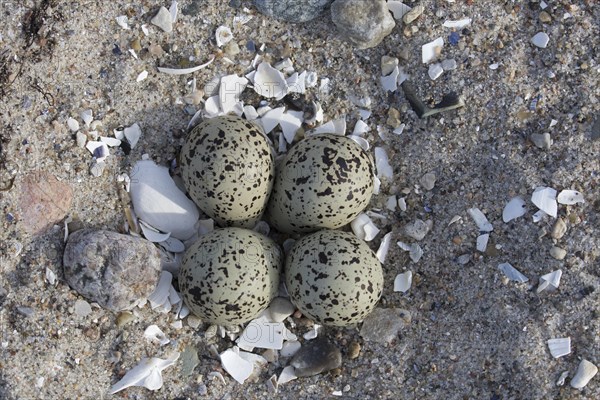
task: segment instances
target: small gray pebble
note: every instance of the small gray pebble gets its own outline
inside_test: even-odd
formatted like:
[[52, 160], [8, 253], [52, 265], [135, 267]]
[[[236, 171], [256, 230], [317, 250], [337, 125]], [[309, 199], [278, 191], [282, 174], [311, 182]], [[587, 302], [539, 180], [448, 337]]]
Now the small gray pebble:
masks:
[[471, 255], [469, 254], [462, 254], [464, 255], [460, 255], [457, 259], [458, 264], [462, 265], [466, 265], [470, 260], [471, 259]]
[[552, 229], [551, 236], [552, 238], [556, 239], [560, 239], [565, 235], [567, 230], [567, 226], [563, 218], [558, 218], [560, 219], [557, 219], [555, 224]]
[[31, 307], [21, 306], [17, 306], [16, 309], [17, 313], [18, 313], [23, 316], [27, 317], [31, 317], [34, 313], [34, 311]]
[[411, 9], [404, 15], [402, 19], [404, 23], [405, 24], [409, 24], [411, 23], [419, 17], [424, 11], [424, 6], [422, 5], [417, 5]]
[[592, 140], [599, 140], [600, 138], [600, 116], [598, 116], [595, 120], [592, 126], [591, 131], [591, 136]]
[[361, 337], [368, 341], [380, 343], [389, 343], [396, 338], [401, 329], [402, 329], [411, 323], [411, 318], [410, 313], [406, 310], [394, 308], [377, 308], [364, 320], [360, 332]]
[[558, 260], [562, 260], [566, 257], [567, 253], [567, 251], [566, 250], [556, 246], [553, 246], [550, 250], [550, 255], [554, 258]]
[[161, 269], [161, 261], [158, 249], [150, 242], [144, 239], [105, 230], [84, 229], [75, 232], [69, 236], [64, 252], [63, 263], [65, 278], [70, 286], [89, 301], [98, 303], [101, 307], [114, 311], [119, 311], [132, 308], [138, 300], [148, 297], [155, 289]]
[[535, 146], [541, 149], [549, 149], [552, 143], [552, 140], [549, 133], [537, 134], [539, 133], [535, 133], [531, 134], [530, 139]]
[[444, 71], [448, 71], [453, 70], [457, 68], [457, 63], [455, 59], [444, 59], [441, 64]]
[[436, 181], [436, 177], [435, 173], [427, 173], [421, 177], [420, 183], [423, 188], [428, 191], [432, 190], [435, 186]]
[[337, 346], [324, 337], [319, 337], [303, 345], [294, 356], [290, 364], [294, 367], [296, 376], [301, 377], [306, 377], [316, 375], [340, 367], [342, 362], [342, 357], [341, 352]]
[[75, 302], [74, 309], [75, 314], [80, 317], [85, 317], [90, 314], [92, 311], [91, 305], [86, 301], [80, 299]]
[[337, 27], [341, 37], [345, 38], [355, 45], [359, 49], [365, 49], [377, 46], [386, 36], [390, 34], [395, 26], [395, 22], [387, 7], [387, 3], [383, 0], [372, 0], [368, 1], [360, 0], [335, 0], [331, 7], [331, 14], [333, 22]]
[[326, 7], [330, 5], [333, 0], [255, 0], [254, 2], [258, 11], [270, 17], [288, 22], [297, 23], [306, 22], [316, 18], [324, 11]]
[[430, 220], [426, 222], [418, 219], [411, 223], [405, 226], [405, 234], [410, 237], [414, 239], [419, 241], [423, 239], [429, 231], [431, 229], [432, 223]]

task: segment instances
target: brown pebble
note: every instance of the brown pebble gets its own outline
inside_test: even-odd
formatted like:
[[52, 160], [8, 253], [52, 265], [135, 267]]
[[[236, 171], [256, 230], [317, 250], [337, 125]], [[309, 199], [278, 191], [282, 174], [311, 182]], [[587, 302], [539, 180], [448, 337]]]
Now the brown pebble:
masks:
[[458, 245], [462, 244], [462, 238], [459, 236], [455, 236], [452, 240], [454, 244]]
[[567, 230], [567, 226], [563, 218], [558, 218], [554, 226], [551, 233], [551, 237], [555, 239], [560, 239], [565, 235]]
[[162, 47], [158, 45], [154, 44], [153, 44], [148, 47], [148, 50], [150, 54], [157, 57], [161, 57], [164, 53], [164, 51]]
[[541, 11], [539, 15], [540, 22], [547, 23], [551, 22], [552, 18], [551, 18], [550, 14], [545, 11]]
[[386, 123], [393, 128], [398, 128], [401, 124], [400, 116], [400, 112], [396, 109], [392, 107], [390, 107], [388, 111], [388, 117]]
[[99, 327], [93, 326], [95, 327], [89, 327], [85, 329], [84, 329], [83, 333], [85, 337], [89, 339], [90, 341], [95, 342], [99, 340], [100, 336], [100, 331]]
[[361, 345], [357, 342], [353, 341], [355, 342], [350, 343], [348, 354], [349, 359], [355, 359], [359, 357], [361, 349]]
[[130, 42], [130, 48], [137, 52], [141, 51], [142, 47], [141, 48], [141, 43], [138, 37]]
[[129, 311], [125, 311], [119, 313], [116, 319], [116, 325], [119, 329], [120, 328], [131, 322], [135, 320], [135, 316], [130, 312]]

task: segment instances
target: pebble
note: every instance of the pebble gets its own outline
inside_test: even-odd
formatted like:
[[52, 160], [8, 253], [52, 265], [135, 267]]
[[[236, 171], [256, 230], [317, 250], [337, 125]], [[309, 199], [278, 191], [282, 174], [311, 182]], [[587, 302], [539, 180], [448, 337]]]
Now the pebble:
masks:
[[385, 0], [373, 0], [369, 1], [359, 0], [335, 0], [331, 7], [331, 14], [333, 22], [337, 27], [341, 37], [345, 38], [355, 45], [359, 49], [365, 49], [377, 46], [386, 36], [390, 34], [395, 26], [395, 22], [391, 14], [388, 10]]
[[333, 0], [280, 0], [276, 1], [270, 0], [255, 0], [254, 3], [259, 12], [273, 18], [294, 23], [300, 23], [309, 21], [318, 17]]
[[428, 75], [432, 80], [436, 80], [438, 78], [443, 74], [444, 70], [441, 64], [441, 63], [430, 64], [428, 71]]
[[361, 349], [361, 347], [360, 343], [354, 341], [350, 343], [348, 353], [348, 358], [351, 359], [355, 359], [359, 357]]
[[194, 315], [189, 315], [187, 318], [187, 322], [188, 326], [192, 328], [192, 329], [196, 329], [202, 324], [202, 320], [198, 317]]
[[335, 369], [341, 366], [342, 362], [342, 357], [340, 349], [325, 337], [320, 337], [310, 341], [302, 346], [294, 356], [291, 361], [290, 365], [294, 367], [296, 376], [299, 377], [305, 377], [312, 376]]
[[386, 123], [387, 125], [392, 127], [393, 128], [398, 128], [402, 123], [400, 117], [400, 111], [393, 107], [390, 107], [388, 111], [388, 117]]
[[545, 11], [541, 11], [539, 15], [539, 17], [540, 21], [544, 23], [548, 23], [552, 20], [550, 15], [549, 13]]
[[17, 306], [16, 309], [17, 313], [25, 317], [31, 317], [35, 312], [33, 308], [24, 306]]
[[567, 253], [567, 251], [566, 250], [556, 246], [553, 246], [550, 250], [550, 255], [554, 258], [558, 260], [562, 260], [566, 257]]
[[132, 308], [139, 300], [147, 298], [154, 290], [157, 284], [161, 268], [161, 261], [158, 249], [150, 242], [141, 238], [104, 230], [83, 229], [75, 232], [69, 236], [64, 253], [63, 262], [65, 278], [71, 287], [89, 301], [98, 303], [101, 307], [114, 311], [120, 311]]
[[537, 133], [533, 133], [532, 135], [531, 133], [530, 139], [535, 146], [541, 149], [549, 149], [552, 143], [552, 140], [549, 133], [545, 133], [541, 134]]
[[565, 235], [567, 230], [567, 226], [563, 218], [558, 218], [552, 229], [551, 236], [552, 238], [556, 239], [560, 239]]
[[360, 332], [361, 337], [368, 341], [380, 343], [389, 343], [396, 338], [398, 334], [402, 329], [410, 324], [411, 320], [410, 314], [407, 310], [395, 308], [376, 308], [363, 322]]
[[288, 317], [293, 314], [296, 308], [294, 306], [289, 300], [281, 297], [275, 297], [270, 304], [268, 309], [271, 317], [272, 322], [278, 323], [284, 321]]
[[546, 48], [547, 45], [549, 41], [549, 37], [546, 33], [542, 32], [538, 33], [532, 37], [531, 42], [537, 47], [542, 48]]
[[21, 222], [25, 228], [30, 234], [35, 235], [42, 233], [65, 217], [70, 209], [72, 201], [72, 188], [66, 183], [58, 181], [56, 177], [46, 172], [34, 172], [24, 177], [21, 188], [21, 192], [19, 203], [21, 211]]
[[172, 20], [171, 15], [168, 9], [162, 6], [157, 13], [151, 20], [151, 23], [156, 26], [163, 30], [163, 31], [168, 33], [172, 32], [173, 28]]
[[382, 76], [387, 76], [393, 72], [395, 68], [399, 65], [399, 61], [398, 58], [392, 57], [385, 55], [381, 57], [381, 62]]
[[424, 11], [424, 6], [422, 5], [417, 5], [410, 10], [405, 14], [404, 15], [402, 19], [404, 23], [408, 25], [409, 24], [416, 20]]
[[83, 148], [85, 147], [87, 140], [87, 136], [83, 133], [79, 131], [76, 134], [76, 142], [78, 147]]
[[125, 312], [120, 312], [117, 317], [115, 322], [117, 327], [120, 328], [135, 320], [135, 316], [131, 312], [127, 311], [123, 311]]
[[442, 61], [441, 65], [444, 71], [446, 71], [455, 70], [457, 67], [457, 63], [455, 59], [446, 59]]
[[435, 173], [427, 173], [421, 177], [420, 182], [421, 186], [426, 190], [428, 191], [432, 190], [435, 186], [436, 181], [436, 177]]
[[91, 305], [86, 301], [84, 300], [78, 299], [75, 303], [74, 307], [74, 311], [77, 316], [81, 317], [85, 317], [89, 315], [92, 311]]
[[411, 223], [406, 225], [404, 229], [406, 235], [414, 239], [419, 241], [423, 239], [432, 227], [432, 221], [428, 220], [427, 222], [418, 219]]

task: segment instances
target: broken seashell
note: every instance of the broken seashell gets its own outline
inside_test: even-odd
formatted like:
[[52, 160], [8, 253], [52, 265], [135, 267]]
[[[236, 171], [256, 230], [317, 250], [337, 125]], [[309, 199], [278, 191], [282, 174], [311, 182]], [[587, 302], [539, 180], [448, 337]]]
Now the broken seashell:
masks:
[[364, 121], [359, 119], [356, 123], [352, 134], [354, 135], [361, 136], [369, 131], [369, 127]]
[[234, 346], [232, 349], [228, 349], [219, 355], [223, 367], [238, 383], [243, 384], [252, 374], [254, 370], [254, 365], [252, 362], [245, 359], [240, 356], [239, 348]]
[[487, 233], [478, 236], [476, 242], [476, 248], [479, 252], [483, 252], [482, 253], [486, 251], [490, 235], [491, 234]]
[[282, 99], [288, 92], [288, 87], [287, 82], [281, 72], [273, 67], [268, 63], [263, 61], [258, 66], [253, 80], [254, 84], [253, 86], [255, 91], [260, 95], [267, 98], [274, 98], [278, 100]]
[[598, 368], [592, 363], [584, 359], [583, 358], [578, 367], [574, 377], [572, 378], [570, 383], [571, 387], [578, 389], [583, 389], [589, 382], [598, 372]]
[[178, 69], [177, 68], [157, 67], [158, 71], [164, 73], [172, 75], [181, 75], [193, 73], [210, 65], [215, 59], [213, 56], [209, 61], [203, 64], [199, 65], [195, 67]]
[[582, 193], [574, 190], [563, 190], [558, 194], [557, 199], [558, 203], [565, 205], [573, 205], [579, 203], [586, 203]]
[[368, 215], [364, 213], [360, 213], [351, 223], [351, 228], [354, 233], [360, 240], [369, 241], [373, 240], [379, 232], [379, 230]]
[[139, 218], [151, 226], [163, 232], [171, 232], [172, 236], [178, 239], [185, 240], [189, 238], [196, 232], [195, 225], [199, 217], [199, 213], [196, 206], [177, 186], [169, 174], [168, 168], [156, 165], [152, 160], [143, 160], [136, 163], [131, 173], [131, 197], [135, 212]]
[[128, 17], [124, 15], [120, 15], [122, 16], [117, 16], [115, 19], [118, 25], [123, 29], [128, 30], [130, 29], [128, 25]]
[[143, 233], [145, 238], [151, 242], [157, 243], [166, 241], [170, 237], [171, 233], [163, 233], [161, 232], [142, 220], [139, 220], [140, 227]]
[[289, 365], [284, 368], [281, 373], [277, 380], [277, 384], [280, 385], [291, 381], [298, 378], [298, 377], [295, 372], [295, 368], [293, 366]]
[[474, 221], [478, 227], [479, 231], [482, 233], [488, 233], [493, 231], [493, 227], [481, 210], [477, 208], [472, 208], [467, 210], [468, 213]]
[[505, 207], [503, 211], [503, 221], [506, 223], [514, 219], [518, 218], [522, 216], [526, 213], [526, 203], [522, 198], [517, 196], [517, 197], [512, 198], [509, 202]]
[[388, 10], [393, 14], [394, 19], [401, 21], [403, 16], [409, 11], [412, 9], [408, 6], [399, 1], [391, 0], [389, 0], [387, 3]]
[[376, 253], [376, 257], [377, 257], [381, 264], [384, 264], [386, 258], [389, 251], [392, 236], [392, 232], [389, 232], [384, 236], [378, 249]]
[[412, 284], [412, 271], [408, 271], [404, 273], [402, 273], [397, 275], [394, 281], [394, 291], [397, 292], [401, 292], [406, 293], [410, 288]]
[[238, 346], [241, 348], [249, 350], [254, 348], [273, 349], [279, 350], [282, 349], [283, 344], [287, 330], [282, 322], [275, 323], [270, 321], [267, 317], [262, 316], [249, 322], [237, 342]]
[[139, 73], [136, 79], [136, 82], [140, 82], [144, 80], [148, 77], [148, 71], [144, 70], [140, 73]]
[[131, 386], [143, 386], [150, 390], [157, 390], [161, 388], [163, 384], [161, 372], [168, 367], [175, 364], [175, 362], [179, 357], [180, 353], [176, 352], [165, 359], [155, 358], [143, 358], [138, 365], [127, 372], [123, 378], [110, 388], [109, 393], [112, 394], [116, 393]]
[[507, 263], [503, 263], [498, 265], [498, 269], [500, 269], [508, 279], [522, 283], [527, 282], [529, 279], [512, 266], [511, 264]]
[[537, 187], [534, 191], [532, 195], [531, 201], [542, 211], [551, 216], [555, 218], [557, 217], [557, 212], [558, 208], [556, 198], [557, 193], [555, 189], [547, 187]]
[[240, 101], [240, 96], [248, 84], [248, 80], [244, 77], [233, 74], [222, 77], [220, 81], [219, 92], [219, 99], [222, 112], [227, 114], [233, 111], [235, 107]]
[[107, 144], [103, 142], [99, 141], [87, 141], [86, 147], [90, 152], [95, 157], [97, 162], [101, 162], [105, 160], [110, 154]]
[[343, 136], [346, 132], [346, 123], [345, 118], [341, 118], [336, 120], [330, 121], [311, 130], [306, 133], [308, 137], [309, 136], [320, 134], [325, 134], [329, 133], [338, 135]]
[[292, 357], [301, 347], [301, 343], [298, 341], [286, 341], [283, 346], [280, 353], [281, 357]]
[[539, 293], [548, 288], [556, 289], [559, 287], [560, 281], [562, 274], [562, 270], [557, 270], [550, 273], [544, 275], [540, 277], [540, 282], [536, 292]]
[[224, 45], [228, 43], [233, 39], [233, 35], [231, 29], [225, 26], [219, 26], [216, 31], [215, 34], [216, 43], [218, 47], [222, 47]]
[[263, 129], [266, 134], [270, 133], [279, 123], [281, 121], [285, 108], [283, 107], [279, 107], [268, 111], [260, 118], [260, 122], [262, 125]]
[[296, 134], [298, 130], [302, 125], [304, 112], [300, 111], [295, 111], [289, 110], [282, 114], [279, 123], [286, 141], [288, 144], [292, 144]]
[[566, 337], [568, 338], [563, 338], [549, 339], [547, 342], [550, 352], [554, 358], [559, 358], [566, 355], [570, 354], [571, 350], [571, 341], [570, 337]]
[[137, 123], [134, 123], [134, 124], [124, 129], [123, 132], [124, 137], [126, 138], [132, 148], [134, 148], [137, 144], [142, 134], [142, 133], [141, 129]]
[[463, 18], [465, 19], [457, 20], [448, 20], [443, 23], [443, 26], [447, 28], [458, 29], [462, 29], [471, 24], [472, 20], [471, 18]]
[[159, 280], [155, 289], [152, 294], [148, 296], [148, 300], [152, 309], [155, 309], [162, 305], [168, 301], [169, 293], [173, 276], [170, 272], [162, 270]]
[[422, 63], [426, 64], [438, 58], [444, 45], [444, 41], [442, 37], [438, 37], [437, 39], [422, 46]]
[[162, 330], [156, 325], [150, 325], [145, 329], [144, 333], [144, 337], [148, 340], [152, 342], [158, 343], [162, 346], [169, 343], [170, 341], [166, 336]]
[[399, 67], [397, 65], [390, 74], [386, 76], [383, 76], [380, 78], [382, 87], [386, 91], [393, 92], [397, 90], [398, 84], [398, 77], [400, 73]]
[[384, 148], [380, 147], [376, 147], [374, 150], [376, 164], [377, 174], [378, 178], [386, 178], [391, 181], [393, 178], [393, 170], [391, 166], [386, 152]]
[[370, 145], [368, 141], [365, 139], [359, 136], [355, 135], [349, 135], [348, 137], [355, 141], [356, 143], [360, 145], [363, 150], [367, 151], [370, 149]]
[[80, 113], [80, 117], [81, 117], [85, 124], [88, 128], [93, 120], [93, 111], [90, 109], [86, 109], [88, 110], [85, 110]]

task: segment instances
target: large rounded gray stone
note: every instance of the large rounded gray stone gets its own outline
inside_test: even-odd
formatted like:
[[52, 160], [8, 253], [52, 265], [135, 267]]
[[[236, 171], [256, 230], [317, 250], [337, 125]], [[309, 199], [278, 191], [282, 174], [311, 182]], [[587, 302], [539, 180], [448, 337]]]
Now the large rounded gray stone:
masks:
[[309, 21], [319, 16], [333, 0], [255, 0], [255, 5], [259, 12], [271, 17], [293, 23], [299, 23]]
[[144, 239], [105, 230], [84, 229], [75, 232], [69, 236], [64, 252], [63, 263], [65, 277], [70, 286], [89, 301], [97, 303], [104, 308], [114, 311], [126, 310], [134, 307], [137, 301], [148, 297], [156, 287], [161, 270], [161, 261], [158, 249], [150, 242]]
[[335, 0], [331, 7], [331, 14], [333, 22], [337, 26], [339, 33], [353, 44], [359, 49], [365, 49], [377, 46], [386, 36], [390, 34], [395, 26], [395, 22], [387, 7], [385, 0]]

